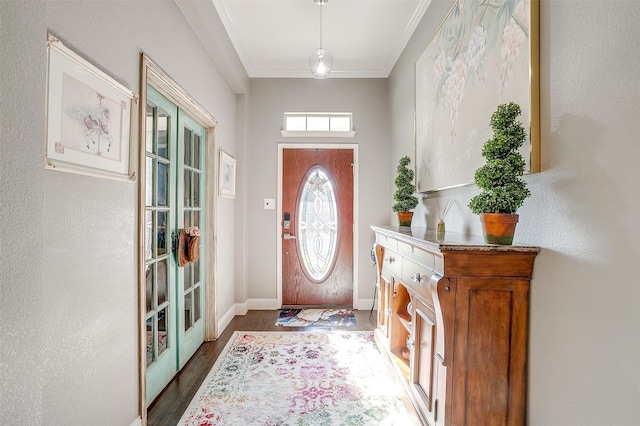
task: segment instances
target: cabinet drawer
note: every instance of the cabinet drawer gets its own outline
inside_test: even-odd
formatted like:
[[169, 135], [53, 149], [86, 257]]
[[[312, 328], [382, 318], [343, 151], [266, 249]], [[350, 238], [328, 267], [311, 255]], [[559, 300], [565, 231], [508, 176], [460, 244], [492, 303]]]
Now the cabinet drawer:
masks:
[[401, 278], [403, 269], [402, 267], [403, 263], [403, 260], [401, 256], [395, 252], [385, 249], [384, 253], [383, 262], [383, 269], [386, 269], [398, 278]]
[[430, 287], [430, 282], [431, 278], [434, 273], [434, 271], [405, 258], [402, 265], [402, 275], [401, 277], [402, 281], [408, 285], [416, 292], [433, 308], [433, 302]]
[[393, 238], [383, 234], [376, 234], [377, 236], [377, 242], [385, 247], [385, 249], [390, 249], [394, 251], [397, 251], [397, 244], [398, 244], [397, 240]]
[[398, 244], [398, 252], [405, 257], [410, 259], [415, 262], [429, 269], [433, 270], [435, 263], [435, 257], [434, 253], [426, 251], [406, 243], [399, 241]]

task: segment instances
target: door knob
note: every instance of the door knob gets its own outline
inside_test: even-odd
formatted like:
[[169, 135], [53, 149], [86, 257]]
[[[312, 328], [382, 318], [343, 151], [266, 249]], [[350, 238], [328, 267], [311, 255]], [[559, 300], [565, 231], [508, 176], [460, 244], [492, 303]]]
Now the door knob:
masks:
[[179, 236], [177, 235], [172, 231], [171, 234], [171, 252], [176, 252], [177, 250], [179, 240]]

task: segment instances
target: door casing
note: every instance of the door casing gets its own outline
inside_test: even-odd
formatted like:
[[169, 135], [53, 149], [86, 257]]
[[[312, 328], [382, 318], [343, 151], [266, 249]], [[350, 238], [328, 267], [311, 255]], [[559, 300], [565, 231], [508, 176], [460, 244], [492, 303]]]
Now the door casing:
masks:
[[[146, 89], [148, 84], [152, 86], [189, 115], [205, 127], [206, 134], [205, 149], [205, 165], [209, 170], [206, 176], [206, 187], [204, 203], [209, 207], [205, 211], [205, 226], [202, 230], [201, 244], [204, 245], [206, 255], [205, 264], [205, 341], [215, 340], [218, 336], [216, 281], [216, 241], [217, 235], [215, 214], [217, 202], [217, 192], [211, 189], [217, 188], [217, 177], [218, 173], [217, 156], [218, 151], [215, 136], [218, 121], [190, 96], [154, 62], [145, 54], [141, 52], [139, 117], [144, 117], [147, 99]], [[146, 171], [144, 144], [146, 133], [145, 120], [140, 119], [138, 129], [139, 140], [138, 147], [138, 248], [138, 283], [139, 353], [139, 413], [142, 425], [147, 425], [146, 388], [146, 330], [145, 326], [146, 304], [144, 237], [145, 187], [146, 183], [144, 178]]]
[[353, 305], [356, 309], [358, 298], [358, 222], [359, 214], [358, 199], [359, 192], [358, 175], [359, 169], [358, 144], [307, 143], [303, 144], [297, 143], [278, 143], [278, 163], [277, 212], [276, 217], [277, 239], [277, 306], [282, 308], [283, 294], [282, 287], [283, 283], [282, 266], [282, 240], [281, 236], [283, 232], [282, 217], [283, 212], [282, 203], [283, 181], [283, 151], [286, 149], [311, 149], [315, 148], [324, 149], [349, 149], [353, 151], [354, 167], [353, 190], [353, 275], [352, 279], [353, 287]]

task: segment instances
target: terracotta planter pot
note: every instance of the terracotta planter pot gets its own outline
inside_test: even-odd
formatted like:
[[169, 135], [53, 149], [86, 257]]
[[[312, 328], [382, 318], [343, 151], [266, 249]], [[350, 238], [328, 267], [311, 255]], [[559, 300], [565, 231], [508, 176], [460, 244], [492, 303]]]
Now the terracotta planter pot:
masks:
[[397, 212], [398, 217], [400, 226], [406, 226], [410, 227], [411, 225], [412, 220], [413, 212]]
[[515, 231], [519, 216], [516, 214], [503, 214], [485, 213], [480, 215], [480, 220], [482, 224], [483, 232], [484, 242], [488, 244], [510, 245], [512, 244]]

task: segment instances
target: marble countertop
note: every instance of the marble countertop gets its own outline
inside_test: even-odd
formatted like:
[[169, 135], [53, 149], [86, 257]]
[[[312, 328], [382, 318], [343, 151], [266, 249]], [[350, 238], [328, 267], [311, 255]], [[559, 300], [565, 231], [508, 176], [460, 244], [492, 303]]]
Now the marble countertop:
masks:
[[427, 228], [417, 227], [381, 226], [376, 226], [372, 225], [371, 229], [375, 231], [414, 245], [422, 246], [433, 251], [493, 251], [516, 252], [540, 252], [540, 247], [521, 245], [516, 244], [512, 245], [501, 245], [485, 244], [481, 236], [458, 233], [448, 231], [442, 235], [438, 234], [435, 230], [428, 230]]

